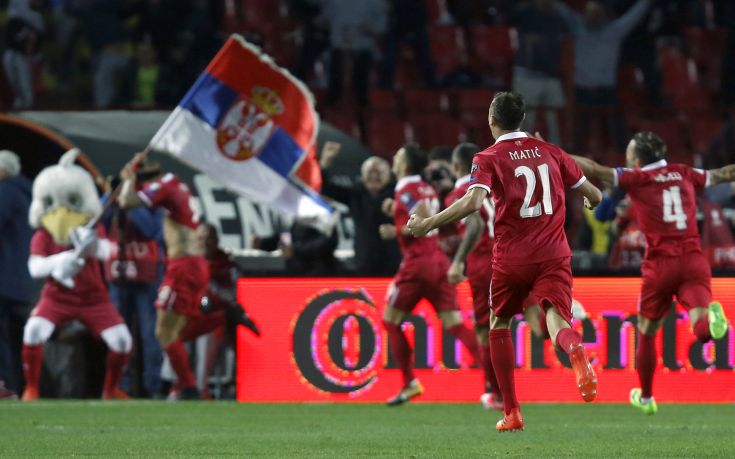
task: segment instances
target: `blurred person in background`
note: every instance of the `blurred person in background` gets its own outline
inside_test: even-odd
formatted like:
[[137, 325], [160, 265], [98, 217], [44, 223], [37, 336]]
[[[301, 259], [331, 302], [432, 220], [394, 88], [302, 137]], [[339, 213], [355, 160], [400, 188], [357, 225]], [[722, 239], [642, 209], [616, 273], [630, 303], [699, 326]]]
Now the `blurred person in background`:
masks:
[[31, 201], [31, 182], [21, 173], [21, 165], [17, 154], [7, 150], [0, 150], [0, 222], [0, 291], [0, 398], [15, 397], [17, 392], [21, 392], [21, 355], [23, 327], [28, 313], [27, 308], [31, 301], [31, 279], [25, 265], [28, 258], [32, 231], [28, 223], [28, 211]]
[[6, 49], [3, 55], [3, 66], [6, 78], [13, 93], [14, 99], [12, 106], [14, 110], [30, 109], [34, 103], [33, 79], [32, 68], [33, 60], [39, 49], [39, 43], [44, 30], [44, 23], [43, 18], [39, 11], [42, 6], [42, 0], [11, 0], [7, 11], [8, 21], [6, 25]]
[[575, 150], [584, 152], [588, 146], [590, 117], [595, 117], [607, 126], [609, 143], [619, 150], [624, 150], [624, 127], [617, 94], [617, 79], [619, 58], [622, 44], [627, 35], [639, 24], [650, 8], [653, 0], [640, 0], [618, 19], [610, 20], [608, 11], [604, 4], [597, 0], [591, 0], [586, 3], [583, 15], [574, 11], [561, 1], [555, 1], [555, 9], [567, 24], [574, 38], [575, 50], [574, 72], [575, 100], [577, 107], [577, 118], [575, 124]]
[[[445, 146], [439, 146], [431, 149], [429, 153], [429, 162], [422, 175], [425, 179], [435, 190], [440, 200], [440, 209], [444, 209], [446, 197], [454, 190], [455, 182], [459, 177], [455, 176], [452, 165], [453, 149]], [[456, 225], [446, 225], [438, 229], [439, 233], [439, 244], [442, 250], [450, 259], [454, 257], [461, 240], [461, 235]]]
[[560, 134], [557, 111], [565, 107], [565, 98], [561, 78], [561, 60], [562, 44], [568, 33], [566, 24], [558, 12], [554, 10], [553, 0], [532, 0], [518, 3], [511, 17], [511, 23], [518, 31], [519, 44], [513, 74], [513, 89], [523, 94], [528, 105], [528, 109], [523, 127], [530, 132], [535, 128], [537, 110], [542, 109], [546, 116], [547, 137], [551, 143], [560, 144]]
[[[133, 360], [121, 384], [122, 389], [130, 393], [155, 397], [161, 395], [162, 385], [160, 376], [163, 354], [155, 334], [156, 314], [154, 305], [164, 269], [163, 217], [160, 210], [143, 207], [125, 210], [114, 205], [102, 220], [113, 248], [110, 258], [104, 263], [111, 299], [135, 337], [138, 344], [134, 349]], [[151, 163], [137, 171], [137, 180], [142, 184], [162, 174], [158, 163]], [[136, 381], [131, 381], [132, 374], [137, 376]], [[142, 383], [142, 389], [137, 386]]]
[[431, 52], [429, 35], [427, 29], [427, 21], [426, 5], [424, 0], [388, 0], [389, 10], [389, 16], [387, 32], [383, 42], [383, 66], [380, 76], [380, 87], [388, 90], [393, 89], [396, 67], [401, 55], [401, 47], [404, 42], [411, 45], [425, 86], [430, 87], [436, 86], [436, 71]]
[[400, 262], [400, 254], [396, 240], [385, 240], [380, 237], [379, 225], [391, 223], [391, 219], [382, 212], [382, 202], [393, 195], [393, 183], [389, 164], [385, 159], [374, 156], [367, 159], [361, 164], [361, 181], [352, 186], [344, 186], [333, 181], [329, 169], [340, 152], [341, 144], [334, 142], [327, 142], [324, 146], [320, 160], [323, 177], [322, 194], [345, 204], [349, 207], [355, 230], [354, 247], [356, 268], [359, 275], [374, 276], [390, 276], [394, 274]]
[[355, 99], [361, 107], [367, 104], [370, 75], [375, 55], [378, 40], [386, 30], [387, 22], [387, 7], [384, 0], [313, 0], [322, 7], [322, 14], [329, 27], [331, 54], [329, 80], [328, 103], [335, 104], [341, 99], [345, 76], [349, 74]]

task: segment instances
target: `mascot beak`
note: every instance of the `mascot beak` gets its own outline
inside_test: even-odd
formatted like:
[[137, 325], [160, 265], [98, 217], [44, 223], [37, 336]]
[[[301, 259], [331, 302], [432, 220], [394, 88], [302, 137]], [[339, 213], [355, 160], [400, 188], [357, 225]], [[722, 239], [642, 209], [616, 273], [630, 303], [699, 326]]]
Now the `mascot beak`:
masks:
[[70, 244], [69, 231], [73, 228], [86, 224], [91, 218], [90, 214], [77, 211], [62, 206], [57, 208], [43, 216], [40, 221], [43, 228], [51, 234], [57, 244], [65, 245]]

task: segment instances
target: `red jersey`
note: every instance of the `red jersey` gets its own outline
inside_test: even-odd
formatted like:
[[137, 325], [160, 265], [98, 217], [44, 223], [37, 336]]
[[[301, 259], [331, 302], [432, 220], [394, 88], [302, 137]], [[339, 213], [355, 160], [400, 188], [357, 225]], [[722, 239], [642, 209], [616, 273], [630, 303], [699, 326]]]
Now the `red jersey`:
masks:
[[[47, 278], [41, 293], [41, 297], [57, 303], [76, 305], [81, 304], [96, 304], [109, 301], [107, 289], [102, 275], [101, 264], [97, 259], [90, 257], [85, 259], [85, 264], [74, 278], [74, 287], [70, 290], [50, 277]], [[73, 249], [71, 245], [63, 246], [56, 244], [51, 235], [44, 229], [39, 229], [34, 234], [31, 241], [30, 254], [37, 256], [46, 257]]]
[[[479, 212], [485, 224], [485, 229], [476, 245], [468, 255], [468, 264], [472, 264], [470, 259], [482, 259], [482, 262], [490, 263], [493, 247], [495, 209], [491, 199], [486, 199], [482, 207]], [[465, 195], [469, 187], [471, 177], [468, 175], [457, 180], [455, 184], [455, 188], [449, 193], [445, 199], [445, 204], [447, 208]], [[456, 223], [457, 231], [464, 237], [465, 228], [464, 219]]]
[[676, 256], [701, 249], [696, 217], [696, 193], [708, 184], [708, 174], [704, 171], [680, 164], [669, 165], [664, 159], [636, 170], [617, 168], [615, 174], [617, 184], [629, 194], [637, 221], [646, 237], [647, 245], [646, 258], [658, 256]]
[[158, 207], [162, 208], [168, 218], [179, 224], [196, 229], [199, 223], [199, 215], [195, 209], [193, 197], [187, 185], [172, 173], [168, 173], [163, 176], [150, 182], [145, 183], [138, 192], [138, 196], [150, 207]]
[[417, 238], [412, 236], [404, 236], [400, 230], [406, 225], [410, 216], [422, 202], [432, 215], [439, 211], [440, 203], [434, 188], [422, 180], [419, 175], [411, 175], [403, 178], [396, 183], [394, 201], [393, 216], [400, 248], [404, 260], [419, 257], [434, 256], [441, 251], [438, 242], [438, 231], [434, 230], [425, 236]]
[[480, 187], [490, 192], [496, 209], [495, 226], [494, 261], [505, 264], [522, 265], [536, 263], [552, 259], [572, 256], [564, 229], [565, 217], [565, 187], [577, 188], [586, 180], [580, 168], [570, 156], [557, 146], [535, 139], [522, 132], [512, 132], [499, 137], [494, 145], [475, 155], [473, 163], [469, 189]]

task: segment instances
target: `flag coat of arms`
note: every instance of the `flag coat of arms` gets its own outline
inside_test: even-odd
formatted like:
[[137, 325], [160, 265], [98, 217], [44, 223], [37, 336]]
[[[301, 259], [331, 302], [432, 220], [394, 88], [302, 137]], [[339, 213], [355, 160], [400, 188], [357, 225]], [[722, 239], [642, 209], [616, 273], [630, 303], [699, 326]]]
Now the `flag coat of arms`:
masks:
[[319, 122], [311, 93], [302, 83], [285, 70], [277, 66], [269, 57], [237, 35], [232, 35], [156, 134], [149, 145], [152, 149], [166, 152], [194, 168], [198, 169], [232, 190], [269, 205], [289, 215], [304, 216], [321, 216], [330, 214], [332, 210], [317, 193], [321, 186], [321, 174], [315, 154], [316, 138]]

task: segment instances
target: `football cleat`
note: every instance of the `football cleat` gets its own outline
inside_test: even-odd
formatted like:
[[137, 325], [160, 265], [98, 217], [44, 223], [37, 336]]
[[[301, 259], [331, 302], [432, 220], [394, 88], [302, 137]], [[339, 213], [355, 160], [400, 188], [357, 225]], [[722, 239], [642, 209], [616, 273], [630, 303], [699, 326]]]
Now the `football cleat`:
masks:
[[17, 400], [18, 398], [16, 392], [5, 387], [4, 381], [0, 380], [0, 400]]
[[237, 325], [241, 325], [247, 328], [254, 334], [260, 338], [261, 334], [258, 326], [238, 304], [227, 309], [226, 313], [227, 321], [232, 324]]
[[22, 398], [23, 401], [32, 401], [39, 400], [40, 396], [38, 389], [26, 386], [26, 387], [23, 393]]
[[127, 400], [131, 398], [129, 395], [119, 388], [116, 388], [109, 392], [103, 392], [102, 397], [103, 400]]
[[513, 408], [510, 413], [506, 415], [496, 423], [496, 430], [499, 432], [507, 432], [522, 431], [525, 427], [525, 423], [522, 416], [519, 408]]
[[386, 404], [389, 406], [398, 406], [403, 404], [407, 402], [411, 399], [417, 397], [423, 393], [424, 389], [423, 387], [417, 379], [413, 379], [408, 386], [403, 387], [399, 393], [395, 396], [387, 401]]
[[597, 392], [597, 380], [596, 375], [588, 359], [584, 346], [580, 343], [571, 347], [569, 355], [576, 378], [577, 386], [582, 397], [585, 402], [591, 402], [596, 398]]
[[652, 397], [645, 403], [641, 401], [641, 394], [642, 392], [640, 388], [635, 388], [631, 390], [629, 400], [631, 405], [641, 410], [644, 414], [651, 415], [656, 414], [658, 410], [657, 405], [654, 398]]
[[177, 398], [177, 400], [181, 401], [185, 401], [200, 400], [202, 399], [201, 395], [199, 391], [196, 387], [190, 387], [188, 388], [182, 388]]
[[717, 302], [713, 302], [709, 304], [708, 311], [708, 318], [710, 333], [713, 339], [720, 339], [727, 333], [728, 327], [728, 321], [721, 304]]
[[499, 411], [503, 411], [504, 405], [501, 397], [493, 393], [485, 393], [481, 395], [480, 400], [481, 404], [484, 409], [491, 409]]

